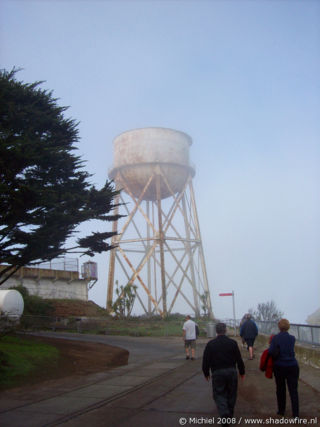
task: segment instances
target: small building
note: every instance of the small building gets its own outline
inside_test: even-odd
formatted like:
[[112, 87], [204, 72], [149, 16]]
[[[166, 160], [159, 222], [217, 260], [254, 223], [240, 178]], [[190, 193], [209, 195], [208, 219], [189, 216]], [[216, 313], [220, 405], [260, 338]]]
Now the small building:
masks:
[[308, 316], [307, 321], [308, 324], [311, 325], [320, 325], [320, 308], [315, 311], [315, 312]]
[[[41, 297], [47, 299], [75, 299], [84, 301], [88, 301], [88, 290], [97, 282], [97, 264], [92, 262], [84, 263], [82, 267], [83, 274], [80, 277], [78, 269], [78, 260], [68, 260], [65, 259], [41, 264], [34, 266], [22, 267], [5, 282], [0, 289], [9, 289], [19, 286], [23, 286], [28, 290], [29, 294]], [[6, 267], [0, 264], [0, 270]]]

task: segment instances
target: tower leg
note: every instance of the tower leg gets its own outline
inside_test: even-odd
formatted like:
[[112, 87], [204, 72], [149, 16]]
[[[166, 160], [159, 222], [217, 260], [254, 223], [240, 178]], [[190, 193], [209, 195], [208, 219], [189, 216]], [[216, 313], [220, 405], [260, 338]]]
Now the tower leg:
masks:
[[183, 195], [182, 200], [183, 214], [187, 239], [186, 240], [186, 249], [190, 262], [190, 268], [192, 287], [194, 300], [195, 310], [195, 316], [198, 317], [200, 316], [199, 302], [199, 298], [196, 287], [196, 283], [194, 267], [193, 253], [192, 253], [190, 241], [190, 226], [187, 217], [187, 210], [186, 206], [185, 195]]
[[[115, 248], [110, 251], [109, 265], [108, 284], [107, 294], [106, 307], [106, 308], [109, 312], [112, 311], [113, 294], [114, 286], [115, 261], [116, 255], [116, 248]], [[114, 220], [112, 226], [112, 231], [116, 233], [117, 233], [118, 227], [118, 220]], [[116, 235], [112, 237], [112, 242], [111, 240], [112, 245], [116, 244], [118, 239], [118, 235]], [[119, 203], [119, 196], [118, 194], [115, 200], [115, 204], [118, 205]], [[115, 213], [115, 215], [118, 215], [119, 211], [119, 206], [116, 206]]]
[[166, 284], [165, 271], [164, 248], [164, 238], [162, 220], [161, 196], [161, 176], [157, 175], [157, 196], [158, 216], [159, 238], [160, 259], [161, 279], [162, 294], [163, 310], [163, 315], [167, 317], [167, 297]]
[[[149, 258], [147, 262], [147, 284], [149, 291], [150, 295], [152, 293], [151, 284], [151, 259]], [[146, 253], [150, 252], [150, 227], [148, 223], [146, 223], [147, 231]], [[146, 200], [146, 205], [147, 217], [150, 218], [150, 202]], [[148, 314], [150, 317], [152, 309], [151, 306], [151, 300], [149, 296], [148, 299]]]
[[200, 242], [199, 249], [200, 260], [202, 267], [203, 276], [204, 284], [204, 289], [206, 296], [207, 307], [209, 316], [212, 320], [214, 318], [211, 301], [210, 293], [208, 284], [208, 280], [206, 267], [203, 249], [201, 236], [199, 223], [194, 193], [192, 183], [190, 180], [189, 184], [189, 188], [193, 213], [195, 220], [196, 233], [197, 233]]

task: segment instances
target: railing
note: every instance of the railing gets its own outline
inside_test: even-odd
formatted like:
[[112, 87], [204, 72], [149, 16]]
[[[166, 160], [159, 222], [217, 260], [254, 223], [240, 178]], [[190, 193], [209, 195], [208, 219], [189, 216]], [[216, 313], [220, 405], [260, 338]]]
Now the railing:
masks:
[[[296, 324], [290, 323], [290, 328], [289, 333], [295, 336], [297, 342], [303, 344], [308, 344], [314, 346], [320, 346], [320, 326], [316, 325]], [[262, 321], [254, 320], [258, 327], [260, 333], [268, 335], [275, 334], [279, 332], [278, 326], [278, 322], [274, 321]], [[234, 319], [221, 319], [222, 322], [226, 323], [231, 330], [234, 328]], [[236, 326], [239, 332], [240, 326], [240, 320], [236, 320]]]
[[[18, 269], [13, 275], [15, 277], [25, 278], [48, 279], [76, 280], [81, 277], [89, 283], [89, 289], [91, 289], [98, 279], [97, 263], [89, 261], [83, 264], [81, 268], [81, 276], [79, 274], [79, 260], [72, 258], [57, 258], [50, 261], [31, 264], [25, 266]], [[0, 271], [6, 269], [9, 265], [0, 265]]]
[[[289, 331], [291, 335], [294, 335], [297, 341], [304, 344], [308, 344], [314, 346], [320, 346], [320, 326], [315, 325], [297, 324], [292, 324], [291, 322]], [[258, 327], [260, 332], [269, 335], [273, 334], [277, 334], [279, 331], [278, 327], [277, 322], [265, 321], [255, 321]]]
[[47, 269], [54, 270], [71, 271], [78, 272], [79, 270], [79, 263], [78, 259], [68, 258], [57, 258], [59, 259], [54, 259], [50, 261], [32, 265], [28, 265], [27, 267], [30, 268], [34, 268]]

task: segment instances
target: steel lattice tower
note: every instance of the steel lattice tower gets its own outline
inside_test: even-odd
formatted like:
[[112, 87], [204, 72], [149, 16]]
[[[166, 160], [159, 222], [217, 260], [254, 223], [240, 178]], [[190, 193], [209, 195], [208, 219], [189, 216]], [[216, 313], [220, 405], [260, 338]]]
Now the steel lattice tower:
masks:
[[116, 203], [120, 204], [120, 213], [127, 216], [113, 223], [113, 228], [118, 234], [113, 237], [112, 244], [118, 246], [110, 252], [107, 299], [107, 309], [111, 310], [113, 300], [115, 280], [121, 275], [122, 283], [137, 286], [137, 301], [147, 315], [158, 314], [162, 316], [172, 313], [177, 301], [182, 299], [197, 317], [204, 306], [208, 314], [213, 317], [209, 288], [192, 180], [195, 172], [189, 161], [189, 148], [192, 143], [191, 138], [184, 133], [164, 128], [144, 128], [123, 133], [114, 140], [114, 164], [108, 175], [114, 180], [117, 189], [122, 190]]

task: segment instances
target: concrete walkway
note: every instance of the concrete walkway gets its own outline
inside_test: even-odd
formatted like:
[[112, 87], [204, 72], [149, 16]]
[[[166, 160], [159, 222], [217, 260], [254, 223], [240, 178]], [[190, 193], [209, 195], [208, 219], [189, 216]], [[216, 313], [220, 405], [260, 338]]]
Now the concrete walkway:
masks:
[[[95, 426], [174, 426], [194, 424], [196, 420], [211, 419], [208, 423], [218, 424], [218, 415], [211, 396], [211, 385], [205, 381], [201, 372], [201, 357], [207, 338], [198, 341], [198, 358], [194, 361], [186, 361], [183, 352], [181, 338], [159, 339], [115, 337], [100, 338], [110, 345], [117, 345], [126, 342], [126, 349], [133, 351], [128, 365], [105, 372], [45, 382], [28, 389], [21, 388], [4, 392], [0, 397], [0, 426], [5, 427], [45, 427], [62, 425], [70, 427]], [[246, 350], [242, 349], [247, 371], [245, 382], [240, 382], [236, 411], [238, 425], [245, 425], [246, 419], [261, 418], [275, 415], [275, 389], [273, 380], [267, 380], [258, 369], [258, 357], [253, 361], [248, 361]], [[312, 368], [301, 368], [301, 379], [299, 389], [302, 417], [318, 417], [320, 425], [320, 372]]]

